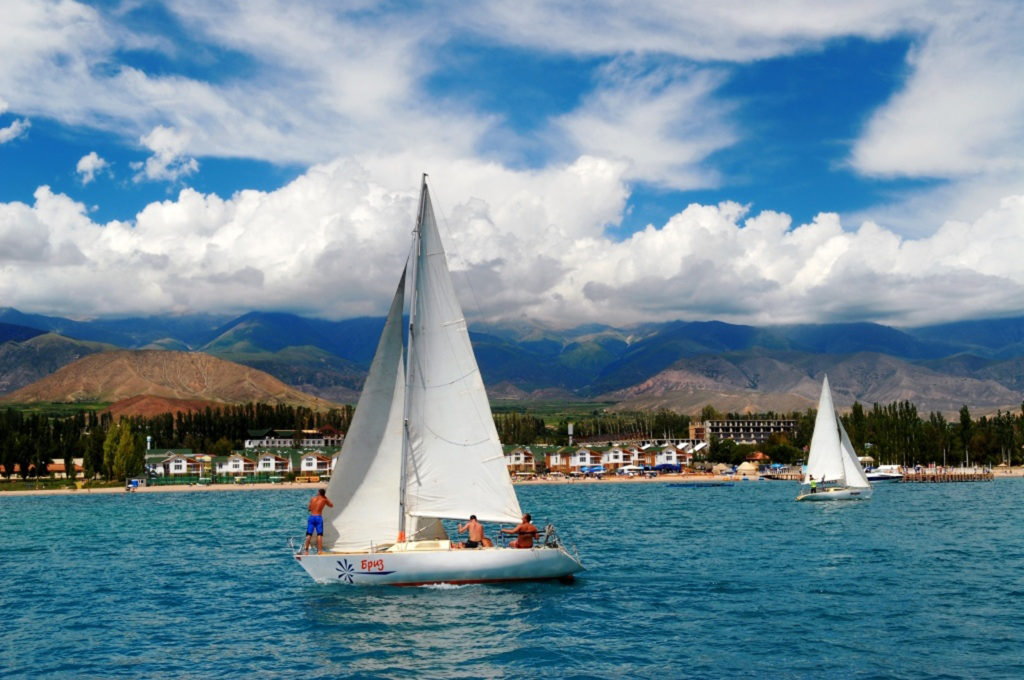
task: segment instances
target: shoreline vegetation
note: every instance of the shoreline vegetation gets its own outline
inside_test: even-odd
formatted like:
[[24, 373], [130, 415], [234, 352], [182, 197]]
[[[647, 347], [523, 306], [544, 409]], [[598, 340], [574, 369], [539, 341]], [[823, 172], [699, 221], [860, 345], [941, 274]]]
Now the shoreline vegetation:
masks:
[[[0, 498], [12, 496], [44, 496], [67, 495], [84, 496], [96, 494], [160, 493], [189, 492], [237, 492], [242, 491], [304, 489], [313, 490], [327, 486], [325, 482], [258, 482], [241, 484], [211, 484], [205, 485], [193, 484], [146, 486], [130, 491], [122, 486], [79, 488], [27, 489], [6, 489], [7, 483], [0, 483]], [[598, 485], [612, 483], [640, 484], [674, 482], [683, 480], [696, 483], [706, 483], [727, 481], [736, 482], [779, 481], [783, 480], [768, 480], [732, 475], [717, 475], [694, 473], [669, 473], [653, 477], [607, 475], [601, 478], [590, 477], [576, 478], [539, 478], [524, 480], [515, 480], [515, 485], [560, 484], [583, 485], [591, 484]], [[994, 480], [1024, 477], [1024, 466], [993, 469]]]

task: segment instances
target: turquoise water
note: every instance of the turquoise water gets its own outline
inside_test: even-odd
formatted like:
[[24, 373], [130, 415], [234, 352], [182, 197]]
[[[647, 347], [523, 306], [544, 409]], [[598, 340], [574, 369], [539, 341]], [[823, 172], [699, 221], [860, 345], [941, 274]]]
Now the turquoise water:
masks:
[[832, 676], [915, 678], [1024, 678], [1024, 531], [1021, 527], [1024, 479], [982, 484], [880, 485], [869, 503], [795, 504], [795, 483], [753, 482], [715, 488], [669, 488], [664, 483], [518, 486], [521, 504], [539, 520], [552, 519], [576, 541], [587, 570], [572, 585], [528, 584], [400, 589], [318, 586], [290, 559], [286, 537], [302, 535], [308, 490], [0, 498], [0, 677], [339, 677], [810, 678]]

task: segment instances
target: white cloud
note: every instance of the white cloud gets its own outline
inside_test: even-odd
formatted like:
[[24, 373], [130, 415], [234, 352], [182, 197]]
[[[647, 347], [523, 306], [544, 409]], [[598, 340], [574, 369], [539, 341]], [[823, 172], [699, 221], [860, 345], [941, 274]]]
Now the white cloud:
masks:
[[185, 152], [190, 140], [190, 135], [186, 132], [179, 131], [163, 126], [157, 126], [148, 134], [140, 138], [140, 142], [154, 153], [143, 163], [133, 163], [132, 168], [138, 170], [133, 179], [137, 182], [145, 180], [163, 180], [173, 182], [184, 176], [195, 173], [199, 167], [198, 162], [193, 158], [186, 156]]
[[556, 125], [584, 153], [622, 160], [630, 165], [628, 178], [682, 190], [712, 186], [718, 182], [713, 172], [701, 169], [701, 163], [710, 153], [734, 143], [739, 135], [724, 122], [726, 107], [713, 99], [712, 90], [720, 84], [721, 77], [712, 71], [674, 66], [656, 66], [650, 69], [634, 58], [614, 62], [602, 69], [598, 89], [586, 97], [579, 108], [556, 121]]
[[[3, 144], [16, 138], [23, 134], [30, 126], [30, 122], [26, 119], [15, 120], [5, 127], [0, 127], [0, 144]], [[0, 115], [6, 112], [9, 107], [8, 103], [2, 98], [0, 98]]]
[[9, 125], [0, 129], [0, 144], [8, 142], [24, 134], [30, 126], [30, 122], [26, 119], [20, 119], [14, 121]]
[[94, 150], [88, 154], [79, 159], [76, 166], [76, 171], [80, 176], [81, 181], [83, 185], [88, 184], [94, 180], [96, 173], [103, 171], [109, 167], [108, 162], [97, 154]]
[[871, 117], [864, 134], [854, 147], [851, 161], [858, 170], [871, 175], [956, 178], [979, 173], [1021, 172], [1024, 166], [1024, 89], [1015, 86], [1024, 67], [1024, 7], [1020, 4], [987, 3], [962, 5], [948, 20], [938, 20], [908, 57], [909, 77], [905, 87]]
[[[793, 228], [787, 215], [767, 211], [749, 216], [745, 207], [729, 202], [716, 206], [691, 205], [658, 228], [651, 226], [618, 243], [602, 236], [602, 225], [620, 218], [626, 196], [625, 165], [583, 157], [573, 164], [536, 172], [513, 172], [495, 165], [460, 161], [444, 163], [430, 181], [442, 231], [467, 313], [477, 318], [524, 316], [562, 325], [597, 320], [620, 324], [649, 320], [718, 318], [726, 321], [759, 324], [865, 319], [903, 325], [1015, 312], [1024, 307], [1024, 273], [1019, 266], [1019, 253], [1024, 252], [1024, 196], [1011, 196], [969, 222], [946, 222], [927, 238], [907, 239], [870, 221], [850, 230], [832, 213]], [[383, 314], [406, 254], [418, 183], [405, 158], [397, 157], [365, 165], [350, 159], [314, 167], [287, 186], [272, 192], [243, 191], [227, 199], [184, 188], [175, 199], [150, 204], [131, 222], [93, 223], [84, 205], [44, 187], [36, 191], [34, 204], [0, 203], [0, 300], [23, 310], [70, 314], [124, 315], [195, 311], [240, 312], [254, 308], [287, 310], [332, 318]]]
[[[580, 56], [611, 65], [596, 74], [593, 90], [582, 94], [579, 107], [553, 120], [522, 145], [557, 149], [558, 163], [582, 153], [628, 164], [627, 178], [680, 189], [714, 186], [719, 179], [706, 160], [712, 154], [741, 136], [715, 89], [729, 65], [820, 49], [832, 39], [909, 37], [915, 43], [906, 86], [871, 118], [849, 161], [857, 171], [874, 175], [944, 177], [963, 183], [968, 175], [985, 171], [998, 184], [1011, 172], [1019, 189], [1024, 96], [1011, 86], [1024, 67], [1024, 49], [1020, 45], [1022, 5], [1014, 0], [983, 3], [935, 3], [924, 0], [874, 0], [842, 4], [789, 0], [760, 5], [743, 2], [687, 3], [651, 0], [634, 2], [486, 2], [471, 6], [332, 6], [310, 0], [215, 3], [193, 0], [169, 1], [167, 8], [189, 31], [189, 46], [123, 23], [120, 10], [101, 10], [73, 1], [9, 0], [0, 30], [0, 90], [15, 98], [18, 111], [111, 131], [133, 141], [164, 127], [188, 136], [187, 155], [152, 157], [137, 178], [178, 178], [192, 170], [191, 159], [204, 156], [261, 158], [276, 163], [318, 163], [340, 156], [398, 156], [414, 150], [422, 156], [474, 157], [487, 139], [508, 138], [502, 120], [455, 96], [438, 99], [426, 90], [429, 77], [444, 74], [447, 43], [470, 35], [481, 42], [551, 54]], [[205, 48], [243, 65], [205, 77], [146, 71], [120, 62], [124, 51], [158, 51], [171, 63], [197, 64]], [[660, 68], [622, 66], [655, 62]]]
[[[886, 0], [839, 4], [788, 0], [760, 5], [742, 2], [489, 2], [466, 6], [334, 6], [310, 1], [225, 3], [183, 0], [167, 4], [194, 42], [242, 68], [148, 72], [118, 61], [124, 52], [155, 49], [171, 64], [195, 65], [186, 47], [120, 23], [120, 15], [68, 0], [9, 0], [0, 27], [0, 89], [20, 113], [110, 131], [151, 151], [134, 179], [176, 182], [196, 171], [201, 156], [260, 158], [278, 163], [321, 163], [276, 192], [243, 191], [229, 199], [185, 190], [174, 200], [148, 205], [133, 223], [97, 224], [69, 197], [40, 188], [32, 205], [0, 203], [0, 300], [41, 311], [150, 312], [210, 309], [286, 308], [334, 316], [379, 313], [393, 288], [419, 169], [437, 176], [438, 206], [449, 211], [453, 261], [476, 292], [482, 314], [520, 313], [560, 321], [714, 317], [753, 322], [866, 318], [903, 323], [1021, 310], [1019, 261], [1024, 183], [1024, 96], [1014, 86], [1024, 68], [1020, 2], [956, 3]], [[786, 215], [766, 211], [749, 217], [741, 205], [694, 206], [619, 243], [603, 237], [603, 228], [620, 220], [632, 181], [686, 190], [719, 181], [707, 157], [740, 137], [717, 88], [732, 65], [820, 48], [836, 38], [886, 39], [898, 34], [914, 43], [903, 88], [867, 120], [849, 162], [867, 176], [940, 177], [945, 185], [897, 196], [889, 206], [842, 218], [827, 213], [793, 229]], [[503, 121], [454, 96], [440, 100], [427, 91], [429, 77], [443, 73], [446, 42], [468, 35], [483, 42], [602, 64], [572, 110], [538, 127], [561, 159], [530, 172], [479, 159], [482, 142]], [[995, 244], [1000, 250], [987, 259], [972, 250]], [[960, 240], [963, 224], [972, 228], [969, 248]]]

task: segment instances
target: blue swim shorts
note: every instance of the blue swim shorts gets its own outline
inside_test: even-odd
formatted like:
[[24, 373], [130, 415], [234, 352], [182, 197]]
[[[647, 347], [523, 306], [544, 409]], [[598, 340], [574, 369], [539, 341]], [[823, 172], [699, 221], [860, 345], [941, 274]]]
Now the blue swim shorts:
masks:
[[311, 535], [315, 532], [319, 535], [323, 535], [323, 517], [320, 515], [310, 515], [307, 524], [307, 535]]

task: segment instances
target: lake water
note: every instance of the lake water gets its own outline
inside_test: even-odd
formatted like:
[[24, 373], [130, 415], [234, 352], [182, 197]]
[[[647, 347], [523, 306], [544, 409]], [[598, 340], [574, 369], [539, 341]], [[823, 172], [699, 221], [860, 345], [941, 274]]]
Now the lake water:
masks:
[[555, 583], [411, 588], [316, 586], [290, 558], [286, 538], [303, 534], [309, 490], [34, 497], [0, 497], [0, 677], [335, 677], [804, 678], [832, 676], [915, 678], [1024, 678], [1024, 479], [969, 484], [880, 484], [868, 503], [794, 503], [797, 485], [784, 482], [745, 482], [719, 488], [672, 488], [661, 483], [518, 486], [521, 503], [541, 524], [549, 519], [576, 542], [587, 570], [570, 586]]

